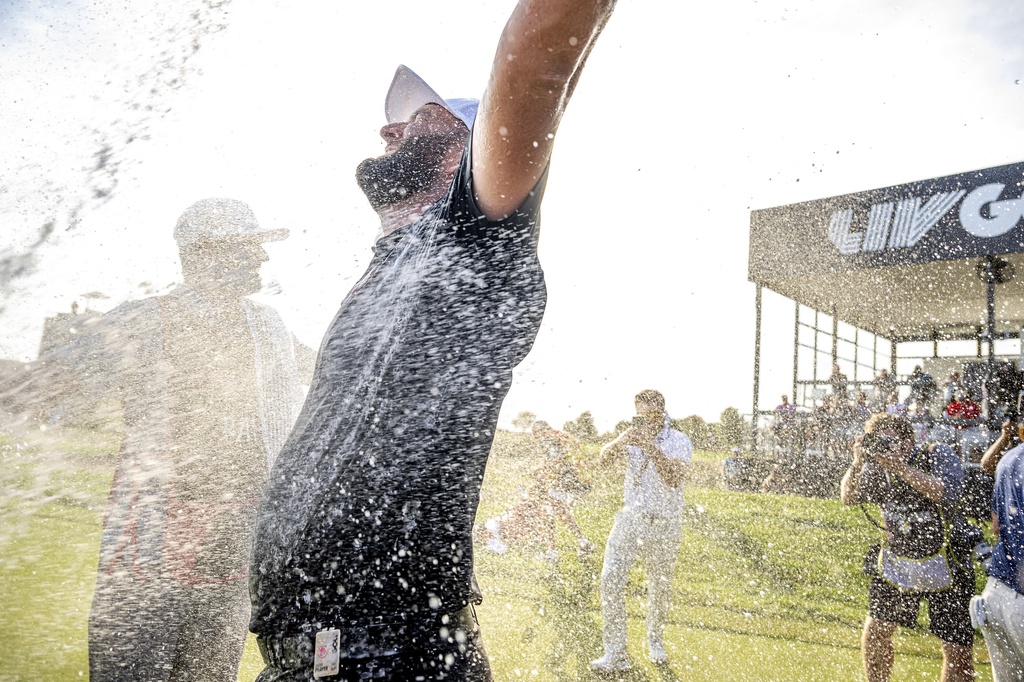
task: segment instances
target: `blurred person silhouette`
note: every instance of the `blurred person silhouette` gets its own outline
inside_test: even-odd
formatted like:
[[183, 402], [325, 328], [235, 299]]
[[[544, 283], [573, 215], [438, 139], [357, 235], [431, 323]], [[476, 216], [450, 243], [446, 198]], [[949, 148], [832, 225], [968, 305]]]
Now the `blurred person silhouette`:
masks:
[[924, 372], [920, 365], [916, 365], [908, 379], [910, 387], [910, 393], [908, 399], [908, 403], [916, 404], [920, 407], [928, 407], [934, 399], [937, 392], [937, 388], [934, 378], [929, 374]]
[[273, 469], [259, 513], [250, 576], [254, 631], [266, 665], [258, 680], [306, 680], [322, 676], [392, 680], [489, 680], [491, 676], [473, 607], [480, 599], [473, 575], [473, 522], [500, 407], [512, 381], [512, 370], [528, 353], [538, 332], [546, 301], [544, 278], [537, 256], [540, 204], [557, 127], [588, 56], [613, 8], [612, 0], [520, 0], [499, 39], [483, 101], [444, 99], [408, 68], [399, 66], [385, 100], [384, 155], [361, 162], [355, 177], [382, 224], [367, 271], [346, 296], [323, 341], [307, 401]]
[[723, 484], [729, 490], [754, 490], [756, 486], [752, 478], [754, 473], [749, 454], [744, 452], [740, 447], [732, 447], [729, 456], [722, 462]]
[[989, 421], [993, 424], [1000, 424], [1006, 419], [1011, 419], [1015, 421], [1018, 420], [1017, 407], [1022, 385], [1022, 375], [1014, 361], [1001, 362], [996, 366], [991, 378], [988, 383], [989, 407]]
[[907, 417], [914, 429], [915, 437], [915, 443], [922, 444], [929, 441], [935, 424], [935, 420], [928, 406], [917, 403], [908, 413]]
[[788, 395], [782, 394], [780, 405], [777, 405], [774, 411], [774, 417], [772, 427], [777, 439], [779, 447], [785, 448], [789, 448], [794, 437], [794, 432], [797, 426], [797, 415], [796, 406], [789, 402]]
[[872, 409], [867, 397], [867, 394], [863, 391], [857, 391], [851, 409], [851, 417], [857, 436], [863, 431], [863, 426], [872, 413]]
[[[978, 417], [980, 413], [980, 409], [976, 403], [963, 391], [959, 391], [954, 395], [952, 400], [945, 406], [945, 418], [952, 420], [963, 420], [974, 419]], [[958, 422], [961, 429], [964, 425]]]
[[20, 376], [19, 401], [35, 397], [79, 414], [110, 397], [119, 404], [124, 431], [103, 523], [97, 579], [88, 622], [90, 679], [96, 682], [150, 680], [235, 680], [245, 639], [249, 612], [245, 580], [255, 512], [271, 465], [291, 427], [301, 405], [303, 376], [311, 370], [313, 352], [296, 342], [274, 309], [247, 298], [261, 289], [260, 266], [269, 259], [262, 243], [287, 238], [287, 230], [261, 228], [248, 205], [232, 199], [205, 199], [184, 210], [174, 229], [184, 281], [165, 295], [124, 303], [103, 315], [72, 342], [53, 351]]
[[885, 406], [885, 413], [901, 416], [907, 416], [908, 410], [907, 404], [901, 401], [897, 392], [892, 392], [888, 397]]
[[848, 377], [842, 372], [838, 363], [833, 363], [832, 372], [828, 379], [833, 395], [839, 400], [848, 401]]
[[530, 472], [528, 485], [517, 502], [504, 514], [485, 523], [485, 541], [487, 549], [502, 555], [508, 548], [506, 541], [518, 544], [533, 542], [540, 544], [545, 552], [544, 558], [553, 563], [558, 561], [555, 520], [560, 521], [575, 540], [579, 554], [583, 557], [595, 548], [580, 528], [572, 508], [574, 500], [588, 490], [570, 456], [570, 452], [578, 447], [578, 441], [571, 435], [553, 428], [544, 421], [536, 421], [532, 427], [532, 434], [544, 454], [544, 461]]
[[883, 367], [873, 381], [874, 389], [874, 404], [877, 410], [884, 411], [891, 394], [897, 391], [897, 383], [896, 378], [890, 375], [888, 370]]
[[647, 586], [647, 648], [650, 661], [659, 664], [667, 663], [668, 657], [664, 646], [663, 635], [672, 595], [671, 587], [682, 537], [683, 482], [694, 451], [689, 436], [672, 428], [662, 394], [653, 390], [644, 390], [635, 397], [636, 415], [631, 426], [602, 449], [598, 467], [605, 468], [613, 462], [626, 460], [624, 507], [617, 513], [607, 541], [601, 579], [601, 608], [603, 620], [603, 656], [591, 663], [596, 672], [611, 673], [628, 670], [631, 666], [626, 652], [627, 636], [625, 589], [630, 570], [639, 558], [643, 560]]
[[1024, 679], [1024, 443], [1009, 449], [1015, 429], [1019, 438], [1024, 439], [1024, 426], [1008, 421], [1003, 424], [1000, 436], [984, 454], [981, 461], [981, 471], [995, 478], [991, 504], [992, 525], [997, 541], [986, 568], [988, 578], [982, 594], [971, 601], [972, 620], [981, 629], [992, 661], [993, 679], [998, 682]]
[[949, 403], [953, 402], [957, 394], [965, 391], [960, 375], [960, 371], [952, 371], [943, 385], [943, 391], [944, 405], [948, 405]]

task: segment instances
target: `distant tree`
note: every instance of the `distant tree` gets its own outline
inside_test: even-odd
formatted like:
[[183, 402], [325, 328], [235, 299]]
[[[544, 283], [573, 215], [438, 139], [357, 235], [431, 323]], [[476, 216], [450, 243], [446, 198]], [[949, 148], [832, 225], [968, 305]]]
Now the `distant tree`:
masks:
[[592, 441], [597, 439], [598, 433], [593, 417], [590, 411], [585, 411], [575, 420], [566, 422], [563, 427], [566, 432], [584, 441]]
[[529, 430], [537, 420], [536, 415], [528, 411], [522, 411], [512, 420], [512, 425], [518, 429], [525, 431]]
[[746, 427], [745, 422], [737, 409], [733, 407], [728, 407], [721, 413], [720, 420], [720, 437], [723, 445], [727, 447], [737, 447], [742, 445], [743, 435]]
[[713, 444], [713, 437], [711, 429], [704, 419], [697, 415], [692, 415], [682, 419], [673, 421], [673, 427], [687, 434], [690, 438], [693, 444], [696, 449], [709, 449]]
[[717, 422], [708, 423], [709, 433], [709, 439], [707, 449], [715, 450], [720, 448], [724, 442], [722, 435], [721, 423]]

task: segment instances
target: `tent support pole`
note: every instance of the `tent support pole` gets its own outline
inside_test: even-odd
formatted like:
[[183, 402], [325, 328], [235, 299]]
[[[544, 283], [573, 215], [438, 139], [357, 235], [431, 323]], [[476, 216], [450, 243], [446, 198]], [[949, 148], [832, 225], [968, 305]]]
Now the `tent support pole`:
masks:
[[793, 405], [797, 405], [798, 360], [799, 361], [798, 347], [799, 329], [799, 314], [800, 304], [798, 301], [794, 301], [795, 306], [794, 311], [794, 325], [793, 348], [793, 363], [792, 386], [792, 391], [791, 396]]
[[762, 285], [756, 284], [755, 321], [754, 369], [753, 385], [751, 437], [751, 451], [756, 451], [757, 443], [759, 412], [760, 368], [762, 309]]

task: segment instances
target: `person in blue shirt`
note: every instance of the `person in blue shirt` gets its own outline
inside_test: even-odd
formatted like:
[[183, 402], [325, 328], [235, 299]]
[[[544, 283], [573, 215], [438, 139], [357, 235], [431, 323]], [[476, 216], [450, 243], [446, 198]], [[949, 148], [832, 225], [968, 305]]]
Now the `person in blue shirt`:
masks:
[[1006, 421], [999, 438], [984, 455], [981, 464], [982, 470], [995, 478], [992, 502], [992, 524], [998, 539], [987, 568], [988, 580], [982, 594], [971, 606], [985, 639], [992, 663], [994, 681], [999, 682], [1024, 679], [1024, 443], [1007, 451], [1015, 425]]

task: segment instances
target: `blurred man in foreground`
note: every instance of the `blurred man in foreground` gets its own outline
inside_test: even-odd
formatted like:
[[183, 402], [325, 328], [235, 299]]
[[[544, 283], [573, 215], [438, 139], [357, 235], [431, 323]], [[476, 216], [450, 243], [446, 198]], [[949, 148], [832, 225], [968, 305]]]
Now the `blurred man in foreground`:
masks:
[[409, 680], [485, 680], [491, 677], [471, 604], [479, 599], [473, 577], [472, 529], [485, 467], [502, 400], [509, 388], [513, 369], [532, 347], [547, 298], [537, 254], [540, 203], [555, 132], [588, 55], [613, 8], [611, 0], [520, 0], [501, 35], [483, 101], [444, 99], [406, 67], [399, 67], [386, 99], [385, 154], [359, 164], [356, 179], [380, 218], [382, 231], [365, 274], [347, 295], [323, 342], [307, 402], [272, 472], [259, 516], [250, 577], [253, 612], [251, 625], [267, 663], [260, 682], [319, 678]]
[[295, 342], [274, 310], [247, 298], [261, 289], [260, 266], [269, 259], [262, 243], [285, 238], [288, 231], [261, 228], [247, 204], [229, 199], [207, 199], [195, 203], [182, 214], [175, 228], [184, 282], [167, 294], [121, 304], [20, 376], [16, 399], [23, 408], [56, 403], [72, 417], [92, 411], [97, 404], [113, 398], [122, 416], [124, 433], [104, 520], [96, 585], [89, 618], [89, 679], [95, 681], [232, 681], [236, 679], [250, 615], [245, 581], [255, 512], [270, 466], [296, 418], [302, 399], [302, 377], [312, 363], [312, 352]]
[[635, 403], [637, 414], [631, 426], [602, 449], [599, 466], [606, 466], [614, 460], [626, 460], [624, 506], [617, 514], [607, 542], [601, 580], [604, 656], [592, 662], [593, 669], [604, 674], [631, 669], [626, 653], [627, 637], [625, 599], [625, 588], [631, 566], [639, 559], [643, 559], [647, 583], [647, 641], [649, 658], [653, 663], [664, 664], [668, 659], [663, 640], [664, 627], [671, 601], [671, 587], [682, 534], [683, 482], [693, 451], [690, 439], [684, 434], [671, 428], [663, 397], [658, 391], [644, 390], [636, 396]]

